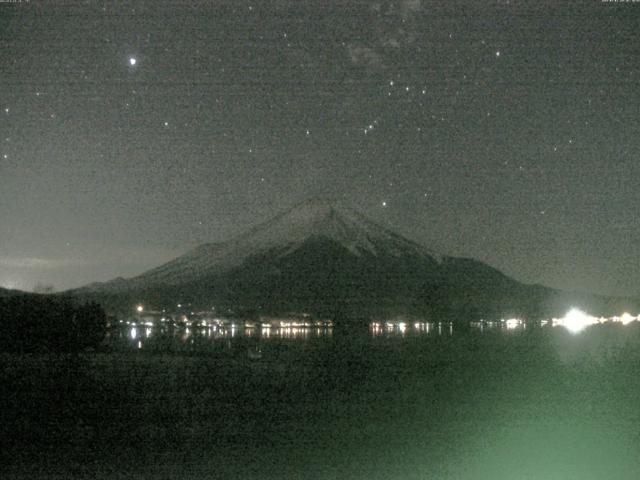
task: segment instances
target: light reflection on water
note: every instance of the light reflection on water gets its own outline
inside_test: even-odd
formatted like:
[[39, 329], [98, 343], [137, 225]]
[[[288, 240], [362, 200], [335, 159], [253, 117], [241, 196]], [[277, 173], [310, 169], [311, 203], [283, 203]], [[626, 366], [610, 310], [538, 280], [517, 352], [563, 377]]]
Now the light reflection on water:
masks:
[[225, 348], [232, 348], [235, 342], [261, 344], [265, 342], [281, 340], [302, 341], [314, 338], [330, 338], [333, 334], [333, 326], [307, 326], [299, 327], [287, 326], [255, 325], [239, 322], [227, 325], [213, 325], [189, 327], [168, 325], [146, 326], [144, 330], [144, 337], [139, 326], [131, 324], [121, 326], [109, 332], [108, 341], [112, 346], [128, 348], [145, 349], [145, 347], [170, 348], [197, 344], [202, 347], [219, 345]]
[[[197, 349], [215, 347], [232, 348], [235, 344], [261, 346], [269, 342], [286, 341], [303, 341], [333, 337], [333, 324], [329, 322], [313, 322], [306, 320], [296, 321], [280, 320], [269, 323], [235, 320], [217, 320], [211, 321], [204, 321], [187, 325], [182, 324], [121, 322], [120, 327], [110, 331], [109, 340], [113, 346], [141, 349], [150, 348], [163, 349], [180, 348], [190, 346]], [[564, 318], [529, 322], [516, 318], [509, 318], [495, 321], [472, 321], [466, 324], [468, 328], [456, 326], [451, 322], [429, 322], [418, 319], [408, 319], [402, 318], [393, 320], [373, 321], [368, 324], [368, 334], [370, 338], [441, 337], [453, 336], [458, 330], [481, 334], [492, 331], [522, 332], [528, 329], [549, 326], [562, 327], [574, 335], [591, 325], [602, 323], [618, 323], [625, 325], [639, 319], [628, 314], [608, 319], [591, 317], [573, 308]]]
[[[230, 348], [236, 342], [249, 342], [253, 345], [260, 345], [266, 342], [289, 341], [305, 341], [332, 337], [334, 333], [333, 325], [304, 325], [288, 323], [276, 325], [237, 322], [226, 324], [215, 324], [192, 326], [158, 325], [144, 327], [144, 336], [138, 324], [122, 325], [109, 333], [110, 343], [121, 347], [143, 349], [147, 346], [153, 345], [161, 348], [161, 345], [177, 347], [196, 344], [202, 346], [218, 344]], [[383, 322], [371, 322], [368, 326], [368, 335], [373, 338], [401, 338], [415, 336], [450, 336], [454, 334], [454, 324], [449, 322], [397, 321], [387, 321]]]
[[[144, 327], [144, 336], [137, 325], [125, 325], [110, 333], [111, 343], [118, 343], [122, 346], [132, 345], [142, 350], [148, 342], [159, 342], [163, 339], [174, 345], [183, 345], [206, 342], [213, 344], [217, 342], [227, 346], [232, 346], [231, 340], [253, 341], [258, 344], [271, 341], [286, 340], [304, 341], [314, 338], [318, 339], [333, 337], [333, 326], [273, 326], [268, 324], [256, 325], [239, 322], [226, 325], [212, 325], [191, 327], [162, 325]], [[373, 338], [400, 338], [416, 336], [453, 336], [455, 331], [453, 322], [396, 321], [374, 322], [368, 324], [368, 335]], [[476, 330], [481, 333], [488, 330], [511, 330], [524, 327], [520, 324], [495, 322], [478, 322], [470, 324], [472, 330]]]
[[453, 335], [453, 323], [449, 322], [432, 322], [416, 321], [412, 322], [406, 321], [392, 321], [380, 322], [374, 321], [369, 324], [369, 332], [372, 337], [397, 336], [402, 337], [414, 335], [444, 334], [449, 335]]

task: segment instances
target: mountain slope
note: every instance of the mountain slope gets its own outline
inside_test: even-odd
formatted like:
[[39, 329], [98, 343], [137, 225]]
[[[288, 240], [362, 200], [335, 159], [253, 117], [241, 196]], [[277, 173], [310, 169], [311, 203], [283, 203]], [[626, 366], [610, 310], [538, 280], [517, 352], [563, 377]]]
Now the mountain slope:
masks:
[[0, 286], [0, 298], [5, 298], [18, 296], [33, 295], [31, 292], [27, 292], [19, 290], [1, 288]]
[[120, 278], [103, 284], [92, 284], [87, 288], [98, 291], [120, 291], [132, 288], [144, 288], [154, 285], [179, 285], [212, 275], [221, 274], [241, 265], [248, 259], [268, 253], [281, 257], [295, 251], [310, 239], [319, 238], [327, 239], [341, 246], [356, 256], [366, 255], [400, 257], [409, 256], [423, 256], [438, 259], [438, 255], [424, 247], [374, 223], [362, 215], [336, 202], [322, 201], [311, 201], [300, 204], [278, 216], [253, 228], [246, 233], [227, 242], [205, 244], [163, 265], [128, 280]]
[[99, 302], [111, 310], [131, 311], [132, 306], [140, 302], [158, 308], [173, 309], [177, 303], [189, 303], [195, 308], [209, 309], [213, 306], [247, 314], [304, 311], [335, 318], [410, 313], [439, 318], [491, 318], [518, 315], [533, 317], [561, 313], [575, 301], [606, 307], [606, 301], [592, 296], [569, 295], [549, 288], [522, 284], [486, 264], [470, 259], [442, 256], [373, 222], [362, 215], [336, 202], [314, 201], [303, 203], [227, 242], [203, 245], [165, 264], [130, 279], [119, 278], [102, 284], [93, 284], [72, 293]]

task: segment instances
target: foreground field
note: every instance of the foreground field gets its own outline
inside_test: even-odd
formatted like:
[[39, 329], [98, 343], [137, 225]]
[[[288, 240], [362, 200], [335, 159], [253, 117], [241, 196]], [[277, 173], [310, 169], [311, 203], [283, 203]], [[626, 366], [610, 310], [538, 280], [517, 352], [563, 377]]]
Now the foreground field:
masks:
[[259, 478], [512, 479], [631, 479], [640, 477], [640, 331], [638, 326], [594, 328], [574, 337], [563, 331], [455, 335], [430, 338], [371, 338], [366, 335], [272, 343], [264, 347], [261, 360], [250, 360], [241, 344], [231, 349], [179, 355], [111, 352], [80, 355], [2, 356], [0, 430], [2, 448], [0, 473], [3, 478]]

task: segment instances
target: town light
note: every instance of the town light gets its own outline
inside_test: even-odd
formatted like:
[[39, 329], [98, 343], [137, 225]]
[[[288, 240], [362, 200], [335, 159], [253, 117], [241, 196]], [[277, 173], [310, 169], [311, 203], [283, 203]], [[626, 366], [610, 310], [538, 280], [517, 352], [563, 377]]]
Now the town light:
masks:
[[619, 321], [624, 325], [626, 325], [636, 320], [636, 317], [633, 316], [627, 312], [625, 312], [619, 317]]
[[588, 315], [580, 310], [573, 308], [562, 318], [554, 322], [563, 326], [572, 333], [578, 333], [588, 326], [599, 323], [599, 319]]

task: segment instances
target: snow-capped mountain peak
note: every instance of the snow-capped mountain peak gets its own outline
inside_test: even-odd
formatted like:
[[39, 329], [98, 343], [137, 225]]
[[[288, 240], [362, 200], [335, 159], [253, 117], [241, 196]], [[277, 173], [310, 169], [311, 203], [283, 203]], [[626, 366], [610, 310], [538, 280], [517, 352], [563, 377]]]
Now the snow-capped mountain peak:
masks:
[[357, 255], [367, 252], [373, 255], [386, 254], [395, 256], [409, 253], [435, 255], [433, 252], [384, 228], [368, 219], [363, 215], [337, 201], [325, 200], [312, 200], [300, 204], [268, 221], [253, 228], [247, 234], [236, 240], [238, 244], [258, 251], [295, 244], [313, 237], [322, 237], [332, 240]]
[[299, 204], [269, 220], [254, 227], [245, 233], [227, 242], [204, 244], [165, 264], [130, 280], [139, 286], [158, 283], [165, 284], [176, 284], [188, 282], [204, 276], [220, 273], [240, 265], [247, 259], [258, 255], [269, 254], [283, 256], [294, 251], [309, 240], [320, 239], [332, 241], [346, 249], [354, 255], [389, 256], [397, 257], [406, 256], [429, 257], [437, 262], [441, 259], [436, 253], [383, 227], [368, 219], [363, 215], [337, 201], [325, 200], [313, 200]]

